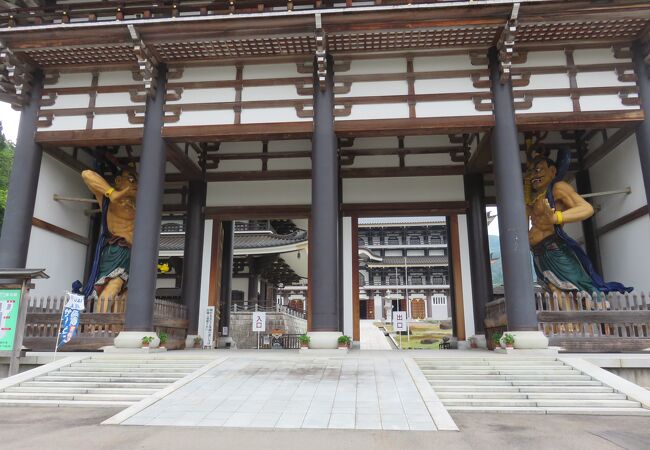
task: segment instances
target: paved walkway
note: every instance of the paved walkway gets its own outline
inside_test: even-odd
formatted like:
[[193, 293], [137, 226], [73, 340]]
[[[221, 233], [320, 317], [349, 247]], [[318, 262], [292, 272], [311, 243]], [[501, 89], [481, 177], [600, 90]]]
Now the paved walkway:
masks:
[[391, 350], [391, 347], [389, 343], [381, 330], [373, 324], [374, 320], [360, 320], [360, 346], [361, 350]]
[[392, 352], [393, 357], [368, 357], [348, 355], [341, 357], [314, 357], [284, 353], [274, 356], [250, 355], [233, 356], [122, 423], [128, 425], [162, 425], [273, 428], [314, 428], [404, 430], [417, 430], [456, 429], [454, 423], [429, 385], [421, 380], [421, 374], [412, 359]]

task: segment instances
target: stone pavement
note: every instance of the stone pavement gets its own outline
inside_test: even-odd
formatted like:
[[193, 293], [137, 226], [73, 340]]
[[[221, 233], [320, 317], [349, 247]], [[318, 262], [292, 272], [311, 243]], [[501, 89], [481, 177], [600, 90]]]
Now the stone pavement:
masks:
[[456, 429], [455, 425], [411, 358], [396, 352], [374, 353], [380, 358], [349, 355], [338, 357], [315, 357], [283, 352], [272, 354], [235, 353], [223, 362], [157, 402], [124, 421], [125, 425], [158, 425], [275, 428], [325, 428], [350, 429], [417, 430]]
[[360, 350], [391, 350], [392, 348], [383, 332], [379, 328], [374, 325], [374, 320], [360, 320]]

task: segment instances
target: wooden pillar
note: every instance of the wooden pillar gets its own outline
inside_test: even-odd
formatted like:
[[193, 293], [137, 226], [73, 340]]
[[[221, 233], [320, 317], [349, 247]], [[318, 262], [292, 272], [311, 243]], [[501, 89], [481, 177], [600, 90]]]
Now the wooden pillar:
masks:
[[38, 70], [33, 73], [32, 87], [30, 94], [30, 99], [23, 109], [20, 119], [17, 139], [9, 184], [6, 206], [0, 238], [0, 268], [25, 268], [29, 246], [35, 202], [42, 158], [42, 150], [40, 145], [34, 141], [37, 126], [43, 82], [43, 73]]
[[234, 221], [223, 221], [221, 224], [223, 234], [221, 262], [221, 270], [220, 277], [221, 281], [220, 288], [220, 321], [219, 326], [223, 337], [230, 335], [230, 316], [232, 308], [232, 276], [233, 266], [234, 244]]
[[310, 253], [312, 253], [311, 289], [312, 305], [311, 325], [313, 331], [341, 331], [340, 284], [339, 270], [340, 260], [340, 244], [339, 169], [336, 137], [334, 131], [334, 97], [333, 60], [327, 55], [327, 70], [325, 84], [321, 88], [318, 71], [318, 65], [314, 62], [314, 129], [312, 141], [312, 201], [310, 227], [312, 232]]
[[[352, 214], [351, 221], [351, 230], [352, 260], [351, 264], [352, 276], [352, 281], [353, 321], [353, 341], [359, 341], [360, 337], [360, 310], [359, 287], [359, 259], [358, 252], [359, 248], [358, 243], [358, 216]], [[374, 304], [374, 297], [372, 301]]]
[[137, 205], [129, 279], [129, 297], [126, 307], [124, 327], [125, 331], [153, 331], [153, 308], [155, 295], [163, 197], [166, 163], [166, 145], [162, 136], [167, 70], [165, 65], [161, 64], [158, 68], [157, 86], [153, 94], [147, 96], [146, 110], [139, 170], [138, 190], [136, 200]]
[[461, 264], [460, 241], [458, 219], [458, 215], [453, 215], [448, 218], [450, 258], [450, 263], [452, 267], [451, 276], [452, 281], [451, 288], [453, 299], [452, 309], [453, 315], [454, 335], [461, 341], [466, 339], [464, 308], [463, 297]]
[[510, 80], [502, 80], [501, 76], [497, 49], [493, 47], [490, 51], [490, 73], [495, 121], [495, 125], [492, 135], [493, 165], [499, 221], [501, 256], [503, 268], [505, 296], [509, 331], [534, 331], [538, 330], [533, 287], [533, 283], [530, 252], [528, 242], [528, 223], [525, 206], [520, 151], [514, 110], [512, 84]]
[[203, 209], [205, 204], [206, 186], [203, 181], [190, 181], [189, 186], [188, 211], [186, 219], [184, 252], [181, 288], [183, 301], [188, 310], [188, 335], [196, 335], [198, 331], [198, 326], [200, 303], [200, 293], [204, 226]]
[[640, 42], [633, 44], [633, 59], [642, 106], [645, 116], [643, 121], [637, 126], [636, 135], [640, 162], [646, 195], [647, 202], [650, 202], [650, 73], [645, 58], [646, 57], [645, 46]]

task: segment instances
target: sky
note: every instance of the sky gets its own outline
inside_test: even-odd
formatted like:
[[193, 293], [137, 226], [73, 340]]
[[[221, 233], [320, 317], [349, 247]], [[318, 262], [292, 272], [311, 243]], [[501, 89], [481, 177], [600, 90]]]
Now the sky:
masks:
[[[498, 222], [498, 216], [497, 216], [488, 227], [488, 234], [491, 235], [499, 235]], [[497, 208], [495, 207], [488, 207], [487, 206], [486, 211], [490, 212], [491, 215], [496, 215], [497, 213]]]
[[16, 138], [18, 130], [18, 125], [20, 116], [20, 112], [14, 111], [8, 103], [0, 102], [0, 122], [2, 122], [3, 132], [6, 138], [12, 142], [16, 142]]

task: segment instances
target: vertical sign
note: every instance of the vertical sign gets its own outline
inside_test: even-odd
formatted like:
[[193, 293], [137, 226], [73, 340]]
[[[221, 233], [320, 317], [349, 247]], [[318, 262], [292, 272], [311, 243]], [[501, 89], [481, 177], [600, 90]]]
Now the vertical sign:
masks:
[[213, 344], [214, 336], [215, 307], [216, 306], [207, 306], [205, 313], [205, 319], [203, 337], [204, 338], [203, 343], [204, 347], [212, 348]]
[[252, 327], [253, 331], [257, 332], [258, 350], [259, 348], [259, 341], [261, 332], [265, 331], [266, 327], [266, 313], [264, 312], [255, 311], [252, 315]]
[[406, 319], [407, 313], [403, 311], [394, 311], [393, 314], [393, 327], [395, 332], [406, 331], [407, 326]]
[[13, 289], [11, 290], [0, 290], [0, 352], [5, 351], [10, 352], [14, 350], [14, 345], [16, 334], [16, 329], [18, 322], [19, 309], [21, 298], [21, 289]]

